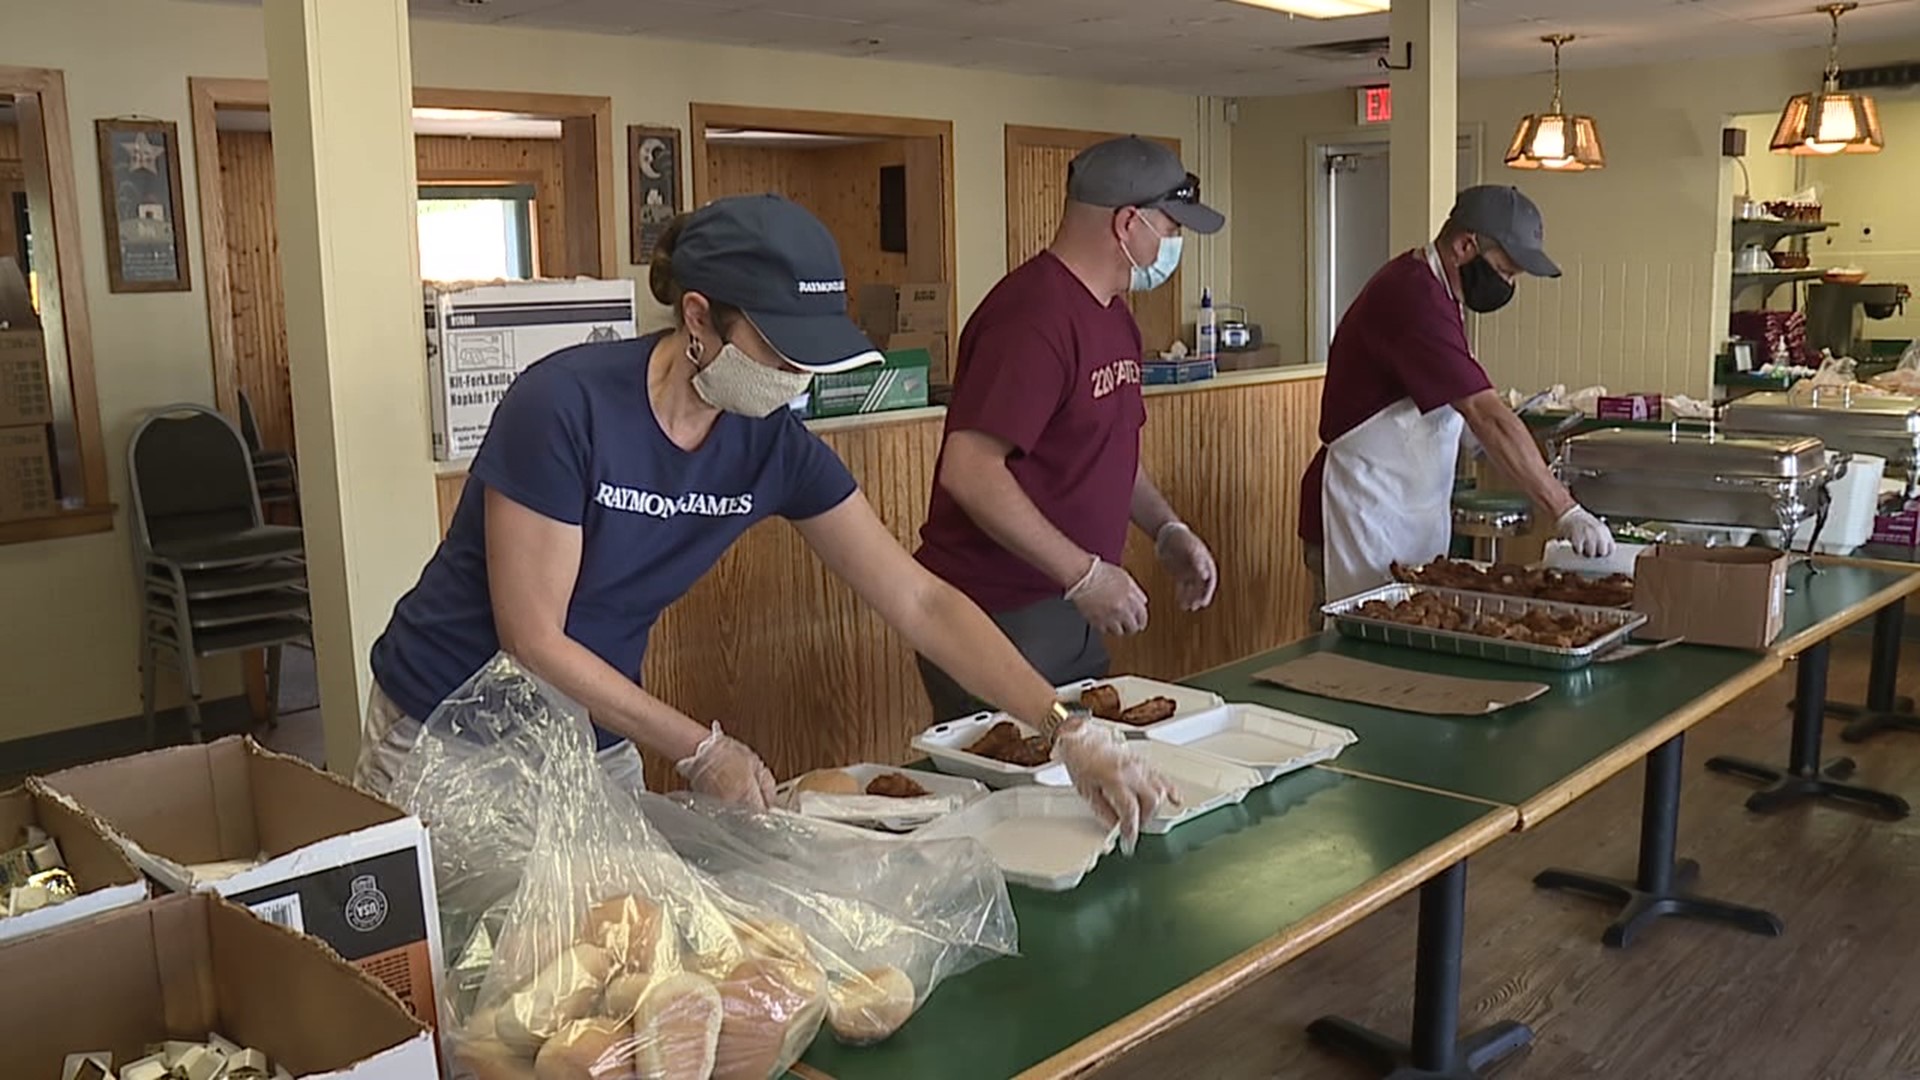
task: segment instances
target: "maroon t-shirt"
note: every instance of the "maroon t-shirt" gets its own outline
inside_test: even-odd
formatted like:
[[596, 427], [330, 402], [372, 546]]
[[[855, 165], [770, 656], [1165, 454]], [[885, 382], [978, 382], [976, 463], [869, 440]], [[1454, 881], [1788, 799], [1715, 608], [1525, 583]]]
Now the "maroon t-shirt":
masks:
[[1309, 544], [1323, 544], [1322, 486], [1326, 446], [1403, 398], [1410, 398], [1424, 414], [1484, 390], [1493, 385], [1468, 346], [1460, 308], [1443, 281], [1434, 274], [1423, 249], [1417, 249], [1390, 261], [1368, 281], [1342, 318], [1330, 347], [1318, 432], [1322, 447], [1302, 479], [1299, 536]]
[[[1044, 251], [1000, 280], [968, 320], [958, 344], [961, 371], [946, 418], [945, 435], [974, 430], [1004, 439], [1014, 446], [1007, 467], [1026, 495], [1054, 526], [1084, 549], [1116, 564], [1122, 559], [1145, 414], [1141, 393], [1141, 334], [1123, 298], [1103, 306], [1056, 256]], [[1062, 594], [1060, 584], [996, 542], [936, 482], [917, 559], [991, 613], [1016, 610]]]

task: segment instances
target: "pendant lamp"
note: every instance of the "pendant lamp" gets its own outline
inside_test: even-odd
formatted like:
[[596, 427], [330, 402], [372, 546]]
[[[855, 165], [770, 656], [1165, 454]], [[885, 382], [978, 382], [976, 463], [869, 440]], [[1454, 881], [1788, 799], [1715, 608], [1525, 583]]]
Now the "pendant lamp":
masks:
[[1575, 39], [1572, 34], [1552, 34], [1540, 39], [1552, 46], [1554, 55], [1552, 99], [1548, 113], [1527, 115], [1521, 120], [1505, 157], [1507, 166], [1519, 169], [1544, 169], [1569, 172], [1603, 168], [1606, 161], [1594, 121], [1590, 116], [1568, 115], [1563, 112], [1560, 76], [1560, 47]]
[[1770, 143], [1770, 150], [1800, 156], [1845, 153], [1878, 153], [1884, 144], [1876, 103], [1869, 95], [1839, 90], [1838, 27], [1840, 16], [1858, 7], [1857, 2], [1827, 4], [1813, 10], [1828, 15], [1832, 22], [1829, 55], [1820, 92], [1794, 95], [1786, 105]]

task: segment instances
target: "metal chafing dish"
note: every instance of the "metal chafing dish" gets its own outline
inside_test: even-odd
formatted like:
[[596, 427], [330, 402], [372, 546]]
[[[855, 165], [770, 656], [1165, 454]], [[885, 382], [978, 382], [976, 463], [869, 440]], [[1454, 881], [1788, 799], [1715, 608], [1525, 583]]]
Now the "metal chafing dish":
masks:
[[1752, 436], [1674, 429], [1668, 431], [1612, 428], [1573, 436], [1563, 444], [1555, 468], [1576, 499], [1595, 514], [1617, 520], [1646, 520], [1791, 530], [1800, 523], [1816, 517], [1826, 499], [1825, 486], [1845, 465], [1829, 462], [1821, 439], [1803, 436]]
[[1805, 400], [1780, 392], [1752, 394], [1734, 401], [1726, 407], [1722, 426], [1729, 431], [1775, 435], [1807, 435], [1819, 437], [1829, 449], [1886, 458], [1890, 469], [1902, 471], [1908, 479], [1908, 495], [1913, 496], [1920, 473], [1920, 398], [1888, 395], [1859, 395], [1843, 392], [1846, 388], [1818, 388]]

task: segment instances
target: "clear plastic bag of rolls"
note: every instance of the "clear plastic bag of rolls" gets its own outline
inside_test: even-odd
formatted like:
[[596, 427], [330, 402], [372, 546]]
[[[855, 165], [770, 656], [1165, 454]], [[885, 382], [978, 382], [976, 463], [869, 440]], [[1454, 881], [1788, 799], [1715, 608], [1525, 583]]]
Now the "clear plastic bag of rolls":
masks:
[[395, 785], [396, 796], [431, 827], [449, 969], [441, 984], [443, 1035], [456, 1075], [486, 1080], [767, 1080], [784, 1074], [816, 1035], [828, 1012], [827, 976], [801, 938], [773, 929], [780, 921], [721, 891], [688, 864], [650, 827], [633, 796], [600, 769], [583, 712], [502, 654], [429, 718]]
[[982, 847], [970, 840], [910, 841], [867, 837], [853, 830], [778, 811], [759, 813], [684, 794], [639, 796], [649, 824], [688, 862], [732, 902], [766, 913], [766, 920], [744, 934], [748, 951], [791, 957], [804, 953], [826, 976], [827, 1026], [837, 1040], [860, 1047], [884, 1041], [900, 1029], [942, 981], [989, 960], [1017, 953], [1017, 930], [1003, 875]]

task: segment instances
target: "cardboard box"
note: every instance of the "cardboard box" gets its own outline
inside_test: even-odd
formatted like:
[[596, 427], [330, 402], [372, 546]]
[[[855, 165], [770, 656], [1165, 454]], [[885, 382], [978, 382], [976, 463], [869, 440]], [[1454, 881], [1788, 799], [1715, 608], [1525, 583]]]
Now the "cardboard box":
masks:
[[[274, 923], [321, 938], [344, 958], [386, 984], [424, 1023], [435, 1025], [434, 976], [444, 965], [431, 854], [426, 830], [417, 819], [297, 759], [265, 751], [248, 738], [234, 736], [211, 743], [175, 747], [66, 770], [28, 783], [56, 793], [99, 818], [138, 866], [169, 891], [218, 891]], [[197, 880], [191, 866], [264, 856], [263, 863], [218, 881]]]
[[1871, 539], [1872, 543], [1904, 547], [1920, 547], [1920, 499], [1906, 503], [1900, 510], [1876, 516]]
[[0, 427], [51, 423], [54, 418], [48, 376], [44, 335], [40, 330], [0, 329]]
[[1153, 360], [1142, 364], [1144, 385], [1176, 385], [1202, 381], [1214, 378], [1217, 374], [1217, 361], [1212, 359], [1200, 360], [1168, 361]]
[[44, 424], [0, 428], [0, 522], [51, 515], [59, 509], [48, 430]]
[[430, 283], [425, 284], [425, 319], [433, 420], [433, 450], [436, 461], [452, 461], [473, 457], [484, 439], [494, 409], [519, 373], [554, 351], [586, 342], [625, 339], [635, 337], [634, 286], [630, 280], [541, 281], [500, 284]]
[[929, 367], [932, 359], [925, 349], [888, 350], [885, 365], [872, 365], [844, 373], [816, 376], [811, 391], [811, 412], [816, 417], [844, 416], [927, 406], [929, 399]]
[[1631, 394], [1600, 397], [1596, 405], [1596, 417], [1602, 420], [1637, 421], [1657, 421], [1663, 418], [1663, 397], [1658, 394]]
[[897, 332], [914, 333], [951, 333], [951, 286], [943, 281], [930, 283], [872, 284], [862, 285], [857, 294], [856, 311], [860, 325], [872, 337], [884, 337]]
[[1634, 610], [1650, 616], [1640, 636], [1662, 639], [1683, 637], [1688, 643], [1765, 650], [1778, 635], [1784, 622], [1785, 582], [1789, 555], [1765, 548], [1715, 548], [1686, 545], [1660, 545], [1642, 554], [1636, 562]]
[[168, 896], [0, 945], [0, 968], [10, 975], [0, 986], [0, 1044], [6, 1047], [5, 1076], [58, 1079], [67, 1054], [111, 1050], [116, 1066], [138, 1059], [147, 1045], [171, 1038], [203, 1039], [213, 1032], [264, 1053], [294, 1076], [347, 1080], [430, 1080], [439, 1073], [432, 1037], [393, 997], [317, 943], [269, 924], [212, 895]]
[[18, 916], [0, 917], [0, 942], [20, 938], [148, 899], [148, 883], [98, 820], [56, 798], [20, 787], [0, 794], [0, 849], [22, 844], [27, 826], [36, 826], [58, 845], [65, 865], [79, 893], [69, 900]]
[[928, 380], [930, 384], [949, 382], [952, 369], [949, 334], [943, 333], [897, 332], [876, 341], [887, 352], [898, 352], [918, 349], [923, 350], [929, 355]]

